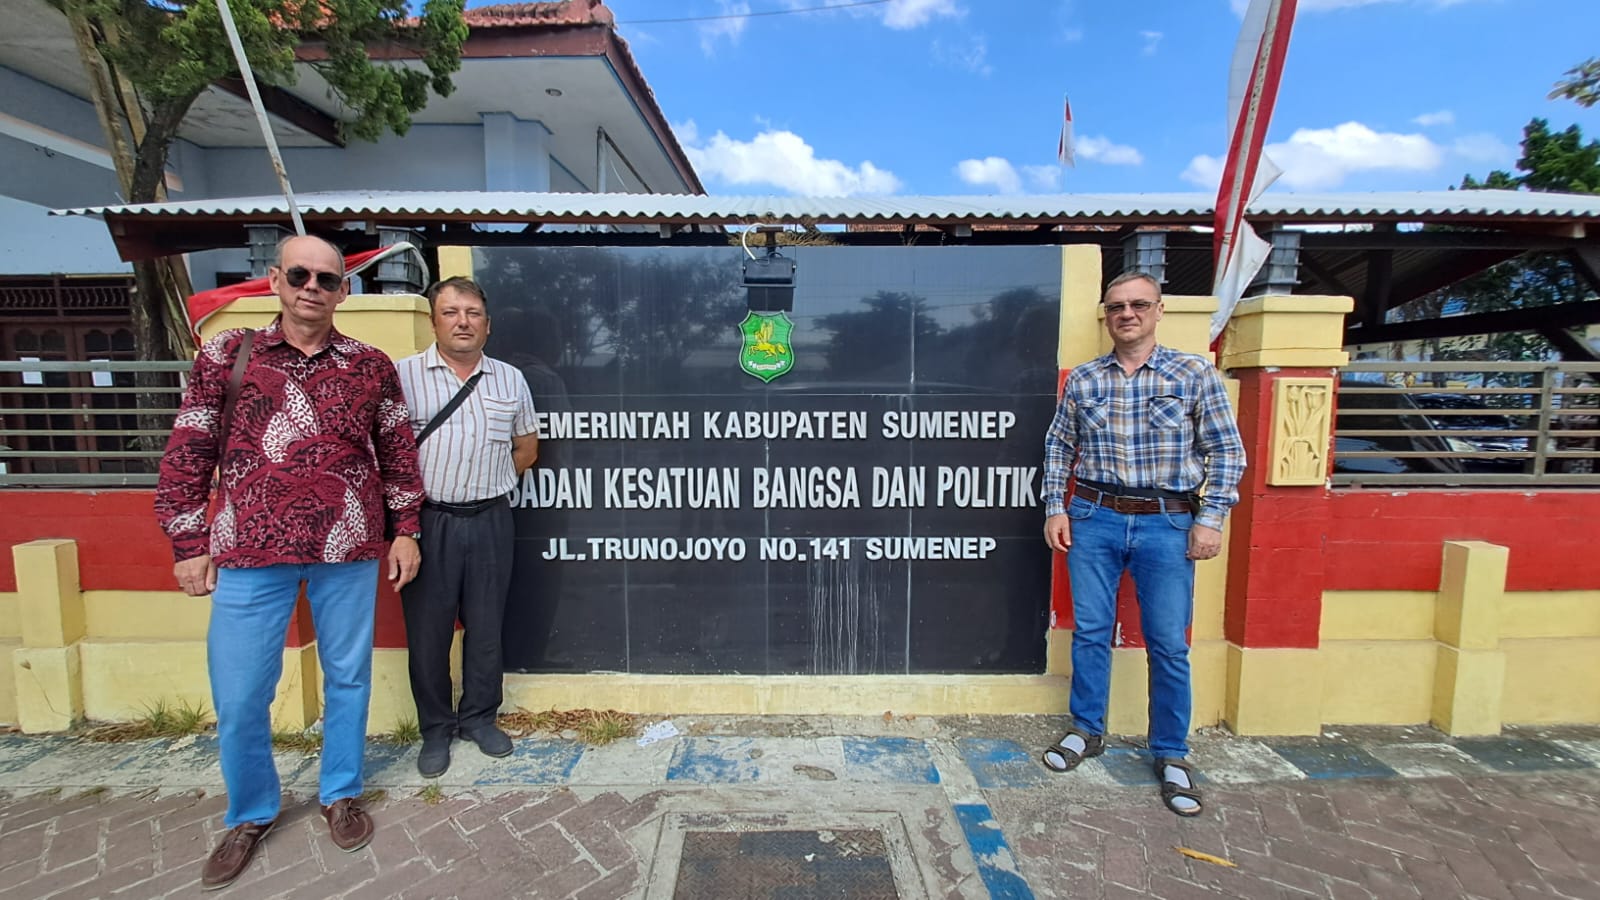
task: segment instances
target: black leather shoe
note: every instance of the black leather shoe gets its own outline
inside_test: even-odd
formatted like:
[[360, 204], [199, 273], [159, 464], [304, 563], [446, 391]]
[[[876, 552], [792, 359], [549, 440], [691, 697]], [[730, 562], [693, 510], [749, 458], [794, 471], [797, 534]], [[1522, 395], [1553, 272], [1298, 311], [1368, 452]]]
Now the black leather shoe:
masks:
[[513, 744], [509, 736], [492, 723], [472, 729], [462, 731], [462, 737], [474, 742], [485, 755], [497, 758], [508, 756], [513, 752]]
[[450, 765], [450, 750], [451, 738], [447, 735], [436, 737], [424, 738], [417, 762], [418, 772], [425, 778], [435, 778], [445, 773]]

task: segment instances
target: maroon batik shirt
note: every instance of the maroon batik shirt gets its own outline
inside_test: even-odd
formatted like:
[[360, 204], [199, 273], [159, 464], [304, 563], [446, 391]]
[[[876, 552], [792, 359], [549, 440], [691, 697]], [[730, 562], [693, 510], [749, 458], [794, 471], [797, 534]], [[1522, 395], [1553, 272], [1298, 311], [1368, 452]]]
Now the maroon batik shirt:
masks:
[[155, 501], [156, 514], [180, 562], [209, 552], [219, 567], [249, 568], [281, 564], [333, 563], [383, 558], [389, 534], [418, 532], [423, 489], [407, 408], [393, 363], [380, 350], [332, 331], [323, 347], [309, 357], [287, 342], [277, 321], [258, 331], [232, 420], [220, 475], [221, 508], [208, 526], [209, 491], [218, 461], [218, 432], [226, 388], [243, 333], [240, 329], [221, 333], [200, 348], [162, 463]]

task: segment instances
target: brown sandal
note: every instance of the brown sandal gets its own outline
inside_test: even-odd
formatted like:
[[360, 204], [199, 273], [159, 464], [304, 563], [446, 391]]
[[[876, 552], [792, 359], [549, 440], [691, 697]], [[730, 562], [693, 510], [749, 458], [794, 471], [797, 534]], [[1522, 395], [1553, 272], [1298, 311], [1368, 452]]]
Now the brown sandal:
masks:
[[[1088, 758], [1099, 756], [1104, 752], [1104, 740], [1102, 735], [1089, 735], [1073, 726], [1067, 730], [1063, 737], [1044, 751], [1041, 759], [1046, 768], [1059, 773], [1071, 771]], [[1076, 736], [1082, 739], [1086, 748], [1080, 753], [1064, 746], [1066, 738]], [[1061, 761], [1059, 765], [1052, 761], [1052, 755], [1059, 757]]]

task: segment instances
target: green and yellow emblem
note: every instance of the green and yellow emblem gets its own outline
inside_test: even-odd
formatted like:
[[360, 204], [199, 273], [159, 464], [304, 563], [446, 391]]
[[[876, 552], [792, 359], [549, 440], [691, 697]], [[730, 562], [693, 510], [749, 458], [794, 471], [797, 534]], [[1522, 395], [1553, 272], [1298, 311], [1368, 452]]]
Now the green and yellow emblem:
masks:
[[790, 341], [793, 325], [785, 312], [763, 313], [751, 311], [739, 325], [743, 339], [739, 360], [741, 368], [749, 374], [768, 383], [793, 369], [793, 353]]

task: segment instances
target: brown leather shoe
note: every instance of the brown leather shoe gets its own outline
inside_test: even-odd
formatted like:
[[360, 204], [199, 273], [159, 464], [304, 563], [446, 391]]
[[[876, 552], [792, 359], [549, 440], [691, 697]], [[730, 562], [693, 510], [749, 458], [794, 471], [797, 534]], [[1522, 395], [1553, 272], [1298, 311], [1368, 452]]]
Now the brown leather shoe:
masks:
[[344, 852], [354, 852], [366, 846], [374, 834], [375, 826], [370, 816], [358, 804], [358, 798], [343, 798], [330, 805], [321, 807], [324, 816], [328, 823], [332, 840]]
[[275, 820], [263, 825], [245, 823], [230, 829], [219, 842], [207, 859], [202, 869], [201, 884], [204, 890], [216, 890], [227, 886], [237, 879], [248, 867], [260, 843], [275, 824]]

